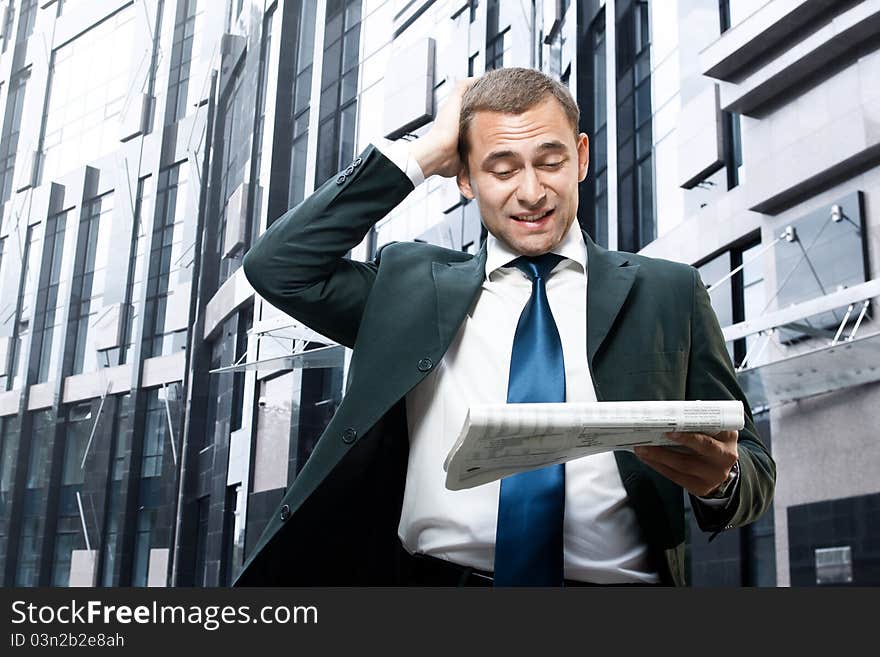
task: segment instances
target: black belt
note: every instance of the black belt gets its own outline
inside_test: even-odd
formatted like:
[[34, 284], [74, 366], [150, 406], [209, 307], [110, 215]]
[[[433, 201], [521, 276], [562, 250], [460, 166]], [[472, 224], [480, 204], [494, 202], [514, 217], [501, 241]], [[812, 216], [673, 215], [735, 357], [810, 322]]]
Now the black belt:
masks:
[[[409, 555], [408, 561], [409, 571], [407, 579], [407, 586], [466, 587], [493, 587], [493, 574], [488, 572], [457, 564], [431, 556], [422, 554]], [[567, 587], [637, 586], [653, 586], [650, 584], [636, 582], [630, 583], [602, 584], [566, 579], [563, 584]]]

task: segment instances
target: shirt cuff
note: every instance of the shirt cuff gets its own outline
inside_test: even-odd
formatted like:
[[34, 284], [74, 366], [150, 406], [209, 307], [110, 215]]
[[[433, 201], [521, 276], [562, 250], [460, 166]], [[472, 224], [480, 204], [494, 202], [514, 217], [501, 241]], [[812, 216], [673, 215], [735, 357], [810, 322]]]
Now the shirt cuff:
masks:
[[726, 508], [735, 496], [739, 486], [739, 476], [735, 481], [729, 495], [722, 498], [710, 498], [695, 496], [701, 503], [707, 506], [717, 508]]
[[425, 181], [425, 177], [421, 168], [416, 160], [411, 154], [409, 144], [401, 141], [395, 142], [386, 139], [376, 140], [373, 145], [398, 167], [411, 181], [416, 188]]

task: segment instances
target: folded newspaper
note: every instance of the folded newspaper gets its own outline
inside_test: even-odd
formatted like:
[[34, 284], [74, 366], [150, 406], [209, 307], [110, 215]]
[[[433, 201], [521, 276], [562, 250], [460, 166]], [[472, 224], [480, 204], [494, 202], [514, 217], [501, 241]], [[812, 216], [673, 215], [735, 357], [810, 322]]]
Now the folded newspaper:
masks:
[[533, 403], [477, 405], [470, 408], [458, 440], [448, 454], [444, 464], [447, 490], [461, 490], [484, 484], [512, 474], [607, 451], [632, 448], [641, 445], [680, 445], [669, 440], [664, 434], [668, 432], [698, 432], [712, 435], [724, 430], [738, 430], [744, 427], [744, 413], [741, 401], [642, 401], [633, 402]]

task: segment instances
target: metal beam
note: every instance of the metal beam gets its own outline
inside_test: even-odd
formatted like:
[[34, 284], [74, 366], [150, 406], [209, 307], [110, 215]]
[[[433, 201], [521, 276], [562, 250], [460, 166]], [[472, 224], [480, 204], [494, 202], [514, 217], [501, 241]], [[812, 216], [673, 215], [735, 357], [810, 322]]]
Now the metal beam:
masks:
[[869, 299], [880, 296], [880, 279], [874, 279], [864, 283], [787, 307], [765, 315], [729, 326], [723, 329], [724, 340], [728, 342], [749, 336], [753, 334], [790, 324], [806, 318]]

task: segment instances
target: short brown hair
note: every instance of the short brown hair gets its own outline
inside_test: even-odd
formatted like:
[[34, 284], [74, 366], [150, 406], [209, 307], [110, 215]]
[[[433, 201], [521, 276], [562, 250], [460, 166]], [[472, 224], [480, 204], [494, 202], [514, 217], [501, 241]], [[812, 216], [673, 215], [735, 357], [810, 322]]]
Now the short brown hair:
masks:
[[498, 112], [508, 114], [520, 114], [536, 106], [550, 96], [557, 100], [568, 118], [576, 139], [578, 134], [579, 109], [568, 88], [559, 82], [539, 71], [532, 69], [514, 67], [491, 70], [476, 80], [463, 95], [460, 115], [458, 151], [462, 161], [466, 167], [469, 148], [468, 135], [469, 126], [475, 114], [481, 111]]

